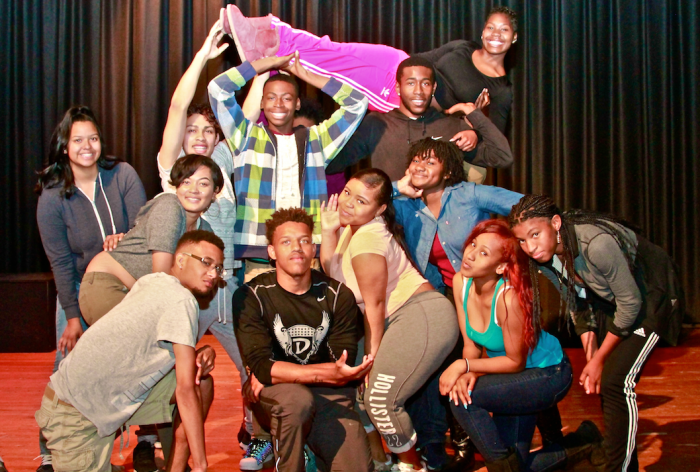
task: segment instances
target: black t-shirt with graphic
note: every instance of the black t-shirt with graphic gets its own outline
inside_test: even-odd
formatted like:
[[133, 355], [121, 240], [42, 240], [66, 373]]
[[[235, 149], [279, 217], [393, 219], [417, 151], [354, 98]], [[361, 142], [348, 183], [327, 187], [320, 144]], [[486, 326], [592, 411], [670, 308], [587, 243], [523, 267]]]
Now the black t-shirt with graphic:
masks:
[[299, 295], [288, 292], [277, 283], [276, 271], [264, 273], [239, 288], [233, 296], [233, 316], [235, 333], [246, 365], [262, 384], [271, 384], [271, 365], [278, 360], [304, 365], [334, 362], [347, 350], [348, 356], [347, 365], [353, 365], [357, 352], [357, 345], [362, 319], [352, 291], [341, 283], [312, 269], [312, 286], [306, 293]]

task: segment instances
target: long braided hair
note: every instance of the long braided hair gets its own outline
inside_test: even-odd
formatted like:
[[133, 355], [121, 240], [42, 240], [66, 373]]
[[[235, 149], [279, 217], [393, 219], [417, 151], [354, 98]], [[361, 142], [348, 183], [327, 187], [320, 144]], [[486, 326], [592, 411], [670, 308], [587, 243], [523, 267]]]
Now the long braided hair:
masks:
[[[568, 274], [566, 281], [566, 298], [560, 297], [560, 313], [564, 313], [564, 309], [574, 310], [576, 305], [575, 298], [574, 253], [573, 249], [577, 243], [575, 234], [571, 234], [573, 230], [570, 225], [590, 224], [598, 227], [614, 238], [623, 253], [631, 272], [634, 272], [634, 260], [629, 248], [635, 244], [624, 231], [620, 229], [620, 225], [639, 233], [639, 228], [622, 219], [606, 214], [582, 210], [572, 210], [562, 213], [552, 198], [544, 195], [529, 194], [522, 197], [518, 203], [513, 206], [508, 216], [508, 222], [511, 228], [532, 218], [540, 217], [549, 219], [558, 214], [563, 222], [559, 230], [563, 247], [564, 267]], [[541, 315], [540, 293], [538, 279], [538, 266], [535, 260], [529, 259], [529, 266], [530, 276], [532, 280], [533, 300], [533, 316], [537, 317]]]

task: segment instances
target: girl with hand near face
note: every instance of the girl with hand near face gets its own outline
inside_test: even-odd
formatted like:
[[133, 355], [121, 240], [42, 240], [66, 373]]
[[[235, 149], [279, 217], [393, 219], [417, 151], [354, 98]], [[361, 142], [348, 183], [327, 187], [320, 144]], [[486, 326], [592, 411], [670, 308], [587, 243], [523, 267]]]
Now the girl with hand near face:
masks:
[[557, 339], [540, 329], [539, 310], [533, 310], [532, 288], [527, 269], [527, 260], [505, 222], [501, 220], [489, 220], [478, 223], [466, 240], [460, 270], [454, 277], [455, 298], [461, 333], [464, 341], [463, 358], [453, 362], [440, 377], [440, 393], [449, 397], [452, 412], [484, 458], [488, 471], [531, 471], [554, 470], [591, 454], [591, 445], [600, 435], [592, 423], [585, 421], [576, 433], [567, 436], [568, 449], [553, 443], [531, 455], [529, 451], [539, 412], [549, 409], [564, 398], [572, 382], [571, 366]]
[[[522, 249], [530, 258], [530, 271], [534, 282], [538, 271], [543, 273], [560, 292], [565, 313], [573, 316], [586, 353], [587, 363], [578, 380], [588, 394], [601, 394], [605, 427], [604, 447], [607, 457], [606, 471], [623, 470], [638, 470], [636, 439], [638, 411], [634, 389], [647, 360], [660, 338], [675, 346], [680, 331], [683, 313], [683, 295], [675, 264], [665, 252], [638, 234], [623, 220], [611, 216], [580, 210], [561, 212], [551, 198], [543, 195], [526, 195], [510, 212], [509, 223]], [[534, 298], [539, 298], [539, 291], [535, 282]]]
[[79, 300], [81, 309], [88, 324], [93, 324], [121, 301], [138, 279], [144, 275], [157, 272], [170, 272], [178, 239], [187, 231], [198, 229], [212, 231], [210, 225], [200, 217], [212, 202], [223, 184], [223, 176], [219, 167], [211, 158], [194, 154], [183, 157], [176, 162], [171, 172], [171, 184], [177, 189], [176, 194], [162, 193], [145, 204], [137, 216], [136, 225], [123, 239], [115, 249], [98, 254], [88, 266], [85, 274]]
[[348, 182], [340, 196], [333, 196], [321, 207], [322, 227], [321, 263], [328, 274], [346, 284], [352, 290], [364, 315], [365, 325], [365, 353], [374, 359], [374, 364], [366, 382], [364, 401], [365, 410], [392, 452], [399, 456], [399, 469], [406, 471], [423, 469], [416, 451], [416, 433], [403, 405], [425, 382], [440, 365], [454, 346], [457, 336], [456, 315], [448, 300], [440, 294], [423, 278], [410, 260], [400, 227], [396, 223], [391, 197], [392, 187], [388, 176], [379, 169], [367, 169], [357, 173]]

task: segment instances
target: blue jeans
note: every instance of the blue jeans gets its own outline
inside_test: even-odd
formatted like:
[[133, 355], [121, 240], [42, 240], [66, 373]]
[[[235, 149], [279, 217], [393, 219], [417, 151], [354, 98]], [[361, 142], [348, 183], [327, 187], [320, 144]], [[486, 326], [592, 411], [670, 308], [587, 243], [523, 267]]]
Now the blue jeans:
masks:
[[[455, 417], [468, 434], [487, 463], [506, 458], [509, 453], [508, 447], [514, 447], [518, 452], [522, 463], [526, 465], [526, 469], [535, 472], [553, 470], [563, 465], [566, 460], [566, 454], [561, 446], [554, 444], [529, 455], [530, 445], [537, 421], [537, 413], [551, 407], [563, 399], [572, 384], [572, 369], [565, 353], [560, 364], [544, 368], [533, 368], [512, 374], [491, 374], [483, 376], [478, 379], [471, 395], [472, 404], [467, 406], [450, 404]], [[488, 414], [493, 412], [493, 418]]]

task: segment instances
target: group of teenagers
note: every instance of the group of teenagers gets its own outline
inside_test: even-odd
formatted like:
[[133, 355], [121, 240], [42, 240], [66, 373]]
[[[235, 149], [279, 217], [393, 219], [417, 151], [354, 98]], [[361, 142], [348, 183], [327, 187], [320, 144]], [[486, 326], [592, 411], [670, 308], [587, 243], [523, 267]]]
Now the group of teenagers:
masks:
[[[135, 169], [103, 153], [103, 138], [94, 114], [85, 105], [70, 108], [54, 132], [47, 167], [39, 174], [37, 222], [57, 286], [57, 351], [54, 369], [37, 412], [42, 463], [38, 471], [109, 471], [114, 439], [139, 424], [133, 464], [138, 472], [157, 470], [153, 445], [160, 440], [169, 471], [207, 470], [204, 425], [213, 398], [215, 353], [211, 346], [195, 347], [207, 330], [215, 335], [240, 372], [244, 410], [238, 441], [247, 449], [239, 468], [251, 471], [274, 465], [278, 471], [470, 470], [469, 449], [479, 451], [489, 471], [546, 471], [564, 469], [587, 457], [600, 471], [638, 471], [636, 381], [658, 340], [676, 344], [683, 301], [676, 268], [668, 255], [619, 218], [581, 210], [561, 211], [549, 196], [522, 194], [482, 184], [486, 167], [509, 167], [514, 160], [504, 133], [513, 93], [504, 69], [504, 57], [517, 38], [516, 14], [506, 7], [495, 7], [487, 17], [480, 42], [454, 41], [432, 51], [413, 55], [382, 45], [339, 43], [293, 28], [274, 17], [246, 18], [231, 4], [222, 13], [174, 91], [157, 160], [164, 191], [148, 202]], [[577, 379], [588, 394], [601, 394], [605, 437], [591, 420], [564, 436], [557, 406], [575, 381], [571, 365], [557, 338], [542, 330], [538, 273], [547, 277], [561, 294], [562, 320], [573, 323], [586, 351], [586, 365]], [[209, 82], [209, 105], [191, 105], [202, 69], [229, 46], [219, 44], [225, 34], [231, 35], [243, 62]], [[301, 106], [295, 77], [327, 93], [340, 106], [327, 120], [294, 115]], [[369, 156], [372, 165], [345, 179], [343, 171]], [[460, 460], [449, 459], [444, 446], [448, 428]], [[530, 452], [535, 427], [541, 431], [543, 448]], [[236, 92], [253, 80], [244, 105], [236, 101]]]

